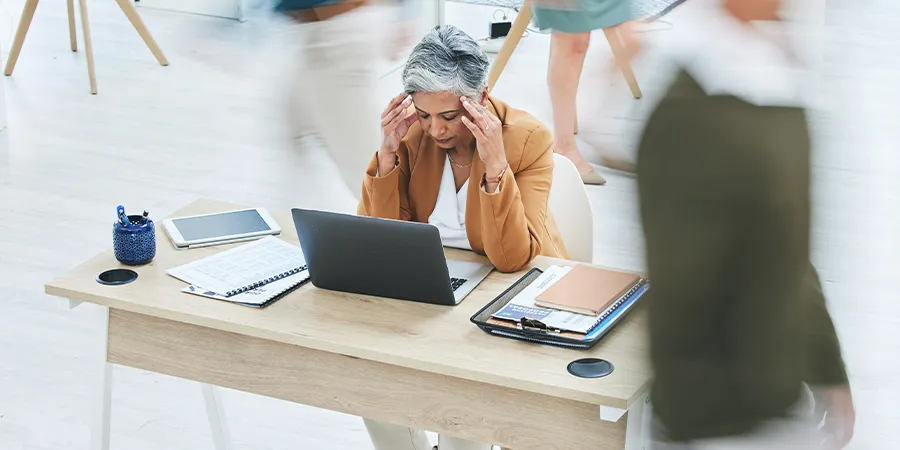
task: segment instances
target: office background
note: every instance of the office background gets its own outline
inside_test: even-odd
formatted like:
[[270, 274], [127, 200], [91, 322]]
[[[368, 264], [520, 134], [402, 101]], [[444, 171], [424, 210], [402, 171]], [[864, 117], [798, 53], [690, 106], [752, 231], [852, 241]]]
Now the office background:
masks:
[[[53, 276], [109, 246], [114, 205], [124, 202], [160, 217], [201, 196], [284, 209], [296, 206], [334, 210], [352, 210], [353, 204], [340, 185], [337, 173], [314, 142], [294, 143], [286, 130], [284, 98], [296, 33], [286, 24], [261, 17], [246, 23], [146, 8], [140, 11], [172, 65], [160, 68], [114, 2], [89, 2], [100, 95], [88, 94], [83, 54], [69, 51], [65, 4], [40, 3], [13, 77], [3, 79], [7, 129], [0, 133], [0, 429], [0, 442], [5, 449], [87, 448], [92, 396], [88, 355], [94, 335], [88, 306], [69, 311], [66, 301], [43, 294], [42, 285]], [[894, 0], [840, 0], [827, 2], [820, 100], [811, 112], [816, 146], [814, 169], [814, 255], [847, 356], [858, 412], [857, 432], [850, 449], [871, 450], [899, 447], [900, 389], [895, 355], [900, 351], [900, 308], [890, 283], [900, 275], [900, 126], [900, 59], [896, 50], [900, 9]], [[129, 449], [212, 448], [202, 398], [195, 383], [117, 366], [113, 400], [112, 447]], [[360, 419], [225, 389], [224, 400], [235, 449], [371, 449]], [[608, 186], [589, 189], [595, 215], [595, 263], [639, 271], [643, 265], [634, 179], [610, 174]], [[550, 124], [550, 105], [544, 78], [549, 36], [532, 33], [521, 42], [494, 94]], [[654, 78], [654, 61], [649, 56], [634, 67], [646, 98], [605, 113], [627, 141], [635, 139], [643, 116], [661, 92]], [[478, 37], [495, 8], [448, 3], [445, 20]], [[5, 61], [23, 1], [0, 2], [0, 47]], [[397, 66], [386, 63], [379, 93], [387, 101], [400, 87]], [[630, 96], [622, 81], [618, 85], [586, 88], [579, 96], [582, 106], [595, 94]], [[607, 59], [608, 46], [592, 45], [585, 77]]]

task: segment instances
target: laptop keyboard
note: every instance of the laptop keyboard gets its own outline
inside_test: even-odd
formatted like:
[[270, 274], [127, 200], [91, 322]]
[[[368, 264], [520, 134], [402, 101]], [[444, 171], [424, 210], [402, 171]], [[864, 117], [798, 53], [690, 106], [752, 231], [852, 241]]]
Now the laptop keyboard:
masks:
[[467, 282], [469, 280], [462, 278], [452, 278], [451, 276], [450, 281], [451, 287], [454, 292], [461, 286]]

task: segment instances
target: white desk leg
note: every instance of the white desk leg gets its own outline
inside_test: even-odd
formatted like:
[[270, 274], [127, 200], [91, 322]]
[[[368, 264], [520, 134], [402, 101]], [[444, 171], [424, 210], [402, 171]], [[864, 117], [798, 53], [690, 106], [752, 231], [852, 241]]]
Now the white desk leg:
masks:
[[626, 443], [625, 450], [651, 450], [651, 445], [650, 426], [652, 415], [650, 405], [649, 395], [645, 393], [632, 406], [628, 411], [626, 434]]
[[[95, 402], [93, 406], [91, 441], [91, 450], [110, 450], [111, 395], [113, 378], [113, 365], [108, 362], [108, 347], [109, 309], [105, 307], [96, 307], [97, 315], [98, 340], [96, 354], [97, 373], [95, 379]], [[214, 449], [219, 450], [231, 450], [230, 438], [220, 395], [216, 387], [206, 384], [201, 385], [214, 442]], [[79, 306], [81, 302], [69, 300], [70, 309]]]
[[649, 395], [645, 393], [626, 411], [622, 409], [600, 406], [600, 416], [601, 420], [609, 422], [617, 422], [627, 413], [627, 419], [625, 450], [651, 450], [650, 446], [651, 442], [650, 427], [652, 415], [650, 406]]
[[107, 361], [108, 341], [109, 309], [105, 307], [97, 307], [99, 341], [96, 351], [96, 368], [98, 372], [95, 377], [95, 395], [92, 421], [91, 444], [91, 450], [109, 450], [110, 446], [111, 394], [112, 387], [113, 365]]
[[207, 384], [201, 384], [214, 443], [215, 450], [231, 450], [231, 442], [223, 406], [219, 390], [214, 386]]
[[238, 17], [236, 18], [240, 22], [245, 22], [248, 20], [247, 16], [248, 4], [247, 0], [236, 0], [237, 12]]

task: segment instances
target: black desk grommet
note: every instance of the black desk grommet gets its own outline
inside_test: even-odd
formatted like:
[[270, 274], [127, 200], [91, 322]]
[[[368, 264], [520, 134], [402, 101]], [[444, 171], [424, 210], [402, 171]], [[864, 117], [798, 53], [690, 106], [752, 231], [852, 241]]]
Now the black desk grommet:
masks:
[[135, 271], [128, 269], [112, 269], [103, 272], [97, 276], [97, 282], [106, 285], [122, 285], [130, 283], [137, 279], [138, 275]]
[[575, 376], [583, 378], [599, 378], [604, 377], [613, 372], [614, 368], [613, 364], [606, 360], [594, 358], [584, 358], [572, 362], [568, 365], [567, 369], [569, 373]]

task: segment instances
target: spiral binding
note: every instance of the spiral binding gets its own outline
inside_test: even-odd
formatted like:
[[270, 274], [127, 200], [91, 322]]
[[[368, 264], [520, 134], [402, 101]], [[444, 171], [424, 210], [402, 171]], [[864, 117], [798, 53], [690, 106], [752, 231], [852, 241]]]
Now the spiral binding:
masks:
[[260, 305], [261, 309], [269, 305], [291, 293], [303, 286], [308, 280], [308, 277], [305, 281], [301, 281], [290, 287], [283, 290], [264, 303]]
[[228, 297], [252, 290], [273, 282], [301, 272], [307, 269], [307, 265], [304, 265], [280, 274], [270, 277], [249, 285], [226, 292], [224, 296]]
[[536, 343], [552, 345], [569, 348], [588, 348], [588, 343], [586, 342], [577, 344], [570, 342], [536, 338], [527, 335], [504, 331], [497, 329], [489, 329], [488, 331], [493, 334], [500, 336], [523, 340]]
[[646, 280], [642, 279], [627, 291], [602, 314], [599, 316], [598, 320], [595, 324], [595, 326], [600, 323], [608, 317], [614, 312], [623, 304], [630, 299], [632, 295], [638, 291], [646, 282]]
[[[597, 320], [592, 327], [596, 327], [612, 314], [635, 294], [646, 282], [646, 280], [642, 279], [641, 280], [624, 293], [613, 303], [608, 307], [605, 312], [598, 316]], [[549, 333], [553, 331], [549, 329], [543, 332], [545, 333]]]

